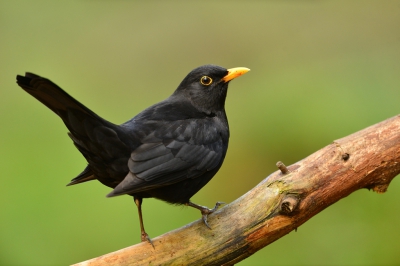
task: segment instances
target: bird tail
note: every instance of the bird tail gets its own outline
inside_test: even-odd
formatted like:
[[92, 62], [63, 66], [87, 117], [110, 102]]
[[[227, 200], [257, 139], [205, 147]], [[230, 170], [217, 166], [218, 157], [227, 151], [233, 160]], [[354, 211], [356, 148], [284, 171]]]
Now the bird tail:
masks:
[[[92, 111], [68, 94], [58, 86], [49, 80], [32, 73], [26, 73], [25, 76], [17, 75], [17, 84], [27, 92], [45, 105], [55, 113], [63, 120], [67, 127], [73, 127], [71, 119], [70, 114], [69, 114], [71, 110], [77, 110], [82, 113], [86, 114], [96, 119], [103, 119], [98, 116]], [[74, 130], [73, 128], [69, 130]]]
[[[70, 131], [69, 135], [76, 146], [89, 162], [93, 161], [93, 155], [97, 152], [94, 150], [93, 135], [93, 130], [97, 127], [106, 127], [113, 128], [115, 125], [105, 120], [97, 115], [78, 101], [68, 94], [58, 86], [49, 80], [32, 73], [27, 73], [23, 76], [17, 75], [17, 84], [23, 89], [45, 105], [60, 117], [69, 130]], [[68, 185], [72, 185], [96, 179], [96, 178], [88, 165], [84, 171], [71, 181]]]

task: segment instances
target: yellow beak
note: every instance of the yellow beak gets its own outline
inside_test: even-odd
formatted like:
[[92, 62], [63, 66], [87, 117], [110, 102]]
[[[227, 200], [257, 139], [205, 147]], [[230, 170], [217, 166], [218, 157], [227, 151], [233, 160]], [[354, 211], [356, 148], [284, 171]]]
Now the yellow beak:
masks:
[[228, 69], [228, 74], [222, 78], [222, 81], [227, 82], [246, 73], [249, 71], [250, 71], [250, 69], [243, 67], [238, 67], [234, 68]]

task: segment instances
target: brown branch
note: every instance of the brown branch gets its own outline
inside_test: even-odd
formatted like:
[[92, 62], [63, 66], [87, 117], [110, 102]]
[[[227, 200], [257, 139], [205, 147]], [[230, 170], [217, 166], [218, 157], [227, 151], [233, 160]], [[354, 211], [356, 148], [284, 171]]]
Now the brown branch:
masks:
[[213, 230], [207, 229], [202, 222], [197, 221], [153, 239], [155, 250], [149, 243], [142, 243], [96, 258], [75, 265], [192, 265], [231, 265], [240, 261], [295, 229], [324, 209], [353, 192], [362, 188], [372, 189], [379, 193], [385, 192], [392, 179], [400, 173], [400, 115], [392, 118], [336, 141], [297, 163], [288, 167], [281, 163], [276, 164], [280, 170], [270, 175], [254, 188], [241, 197], [210, 216], [208, 221]]

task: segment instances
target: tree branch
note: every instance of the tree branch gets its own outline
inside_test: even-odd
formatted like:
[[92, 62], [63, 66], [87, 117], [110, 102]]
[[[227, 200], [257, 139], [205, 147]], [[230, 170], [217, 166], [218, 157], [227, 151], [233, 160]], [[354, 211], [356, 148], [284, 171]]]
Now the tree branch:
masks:
[[290, 232], [327, 207], [357, 190], [363, 188], [371, 189], [379, 193], [385, 192], [392, 179], [400, 173], [400, 116], [396, 116], [336, 141], [302, 160], [288, 167], [278, 161], [279, 171], [273, 173], [254, 188], [233, 202], [209, 216], [209, 224], [214, 229], [208, 230], [201, 221], [197, 221], [153, 239], [155, 250], [149, 243], [142, 243], [74, 265], [153, 265], [232, 265], [250, 256], [257, 251]]

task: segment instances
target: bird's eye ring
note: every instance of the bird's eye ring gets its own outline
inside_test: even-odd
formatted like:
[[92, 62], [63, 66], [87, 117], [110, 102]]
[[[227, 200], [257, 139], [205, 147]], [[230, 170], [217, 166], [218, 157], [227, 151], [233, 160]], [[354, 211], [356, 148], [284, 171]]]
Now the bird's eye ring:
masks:
[[207, 86], [211, 84], [212, 82], [212, 78], [211, 78], [207, 76], [203, 76], [202, 78], [201, 76], [200, 82], [201, 84]]

